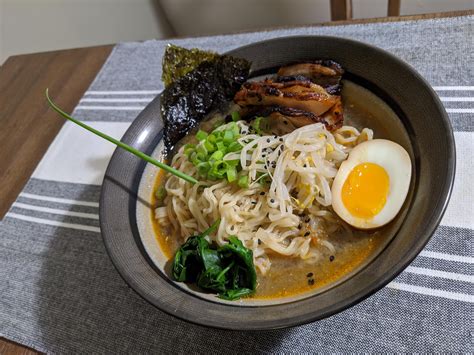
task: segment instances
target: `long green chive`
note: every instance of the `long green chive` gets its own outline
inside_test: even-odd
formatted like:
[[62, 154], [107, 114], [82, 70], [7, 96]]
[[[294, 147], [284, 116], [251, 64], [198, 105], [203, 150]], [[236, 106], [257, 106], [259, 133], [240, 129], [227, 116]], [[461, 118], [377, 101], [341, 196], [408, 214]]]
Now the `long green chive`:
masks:
[[196, 179], [155, 159], [132, 147], [95, 129], [74, 118], [65, 112], [53, 103], [49, 96], [48, 89], [46, 89], [45, 94], [50, 107], [62, 116], [67, 119], [91, 132], [103, 138], [127, 151], [148, 162], [184, 180], [194, 184], [198, 182]]

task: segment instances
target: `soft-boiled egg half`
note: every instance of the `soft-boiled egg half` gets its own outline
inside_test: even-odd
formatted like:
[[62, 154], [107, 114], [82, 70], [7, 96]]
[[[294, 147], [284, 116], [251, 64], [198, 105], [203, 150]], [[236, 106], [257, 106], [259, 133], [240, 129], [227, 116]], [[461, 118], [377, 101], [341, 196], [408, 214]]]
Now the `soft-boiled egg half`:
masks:
[[370, 229], [379, 227], [388, 223], [396, 216], [405, 201], [409, 188], [412, 170], [410, 157], [405, 149], [398, 144], [388, 140], [380, 139], [375, 139], [358, 144], [349, 154], [348, 159], [342, 163], [336, 175], [332, 185], [332, 205], [335, 212], [347, 223], [357, 228], [364, 229]]

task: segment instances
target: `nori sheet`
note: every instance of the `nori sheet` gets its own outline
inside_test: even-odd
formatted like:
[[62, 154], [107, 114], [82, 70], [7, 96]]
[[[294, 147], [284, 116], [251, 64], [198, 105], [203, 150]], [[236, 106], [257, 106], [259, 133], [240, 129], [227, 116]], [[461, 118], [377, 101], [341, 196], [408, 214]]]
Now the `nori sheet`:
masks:
[[200, 63], [196, 68], [170, 84], [163, 92], [161, 96], [161, 109], [164, 122], [164, 134], [165, 146], [168, 152], [172, 150], [175, 144], [202, 120], [210, 112], [224, 107], [234, 96], [248, 77], [251, 63], [247, 60], [225, 55], [217, 55], [213, 60]]
[[168, 44], [162, 62], [162, 80], [167, 88], [172, 83], [196, 68], [200, 64], [205, 61], [211, 61], [220, 56], [216, 53], [208, 51], [204, 51], [196, 48], [189, 49], [170, 44]]

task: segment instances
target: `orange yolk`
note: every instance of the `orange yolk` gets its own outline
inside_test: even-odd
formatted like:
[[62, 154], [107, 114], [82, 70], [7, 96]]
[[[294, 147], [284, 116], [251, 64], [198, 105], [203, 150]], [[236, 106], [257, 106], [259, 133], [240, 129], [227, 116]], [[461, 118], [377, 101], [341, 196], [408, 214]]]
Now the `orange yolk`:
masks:
[[348, 176], [342, 188], [342, 200], [346, 208], [353, 216], [366, 219], [372, 218], [382, 210], [386, 202], [389, 191], [390, 184], [390, 180], [388, 175], [384, 168], [377, 164], [371, 163], [363, 163], [354, 167]]

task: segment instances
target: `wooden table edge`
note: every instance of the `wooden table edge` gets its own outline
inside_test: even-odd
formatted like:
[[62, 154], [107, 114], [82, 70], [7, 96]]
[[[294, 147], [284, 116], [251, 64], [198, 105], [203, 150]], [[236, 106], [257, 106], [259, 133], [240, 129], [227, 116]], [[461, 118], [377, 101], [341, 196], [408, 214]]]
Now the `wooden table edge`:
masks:
[[0, 69], [0, 140], [2, 144], [0, 151], [0, 220], [3, 218], [27, 182], [39, 162], [64, 123], [64, 119], [48, 108], [45, 96], [45, 89], [49, 88], [50, 94], [59, 106], [69, 112], [73, 110], [84, 93], [90, 85], [113, 49], [113, 45], [100, 46], [45, 52], [14, 56], [7, 59]]
[[[92, 51], [92, 56], [98, 55], [99, 57], [93, 68], [89, 69], [86, 81], [77, 87], [73, 85], [64, 87], [64, 96], [69, 95], [69, 100], [63, 103], [60, 99], [58, 102], [66, 111], [72, 111], [87, 89], [94, 79], [111, 52], [113, 45], [107, 45], [105, 46], [99, 46], [65, 50], [20, 55], [10, 57], [0, 68], [0, 79], [2, 76], [2, 72], [10, 67], [15, 65], [18, 60], [28, 57], [33, 57], [37, 55], [49, 55], [54, 56], [59, 53], [64, 53], [68, 51]], [[430, 19], [456, 17], [474, 15], [474, 10], [459, 11], [391, 17], [364, 19], [347, 20], [304, 25], [280, 27], [274, 27], [228, 33], [226, 35], [271, 31], [281, 29], [286, 29], [315, 26], [335, 26], [359, 24], [425, 20]], [[55, 125], [56, 133], [47, 140], [43, 141], [39, 147], [42, 153], [37, 155], [36, 160], [27, 169], [28, 173], [18, 177], [18, 182], [16, 186], [12, 187], [14, 194], [5, 197], [0, 193], [0, 220], [1, 220], [29, 179], [34, 169], [39, 162], [62, 125], [64, 121], [60, 121]], [[39, 352], [33, 349], [9, 340], [0, 336], [0, 353], [4, 353], [22, 355], [38, 354]], [[23, 137], [8, 140], [5, 145], [14, 143], [16, 139], [20, 139]], [[9, 97], [0, 86], [0, 92], [1, 96]], [[4, 119], [0, 113], [0, 122]], [[184, 37], [174, 37], [169, 39], [176, 39]], [[0, 186], [3, 182], [0, 177]], [[0, 166], [0, 172], [4, 167]], [[0, 97], [0, 108], [2, 102]], [[54, 79], [61, 81], [61, 78]], [[44, 115], [49, 113], [41, 112]], [[29, 103], [22, 103], [26, 105]]]

